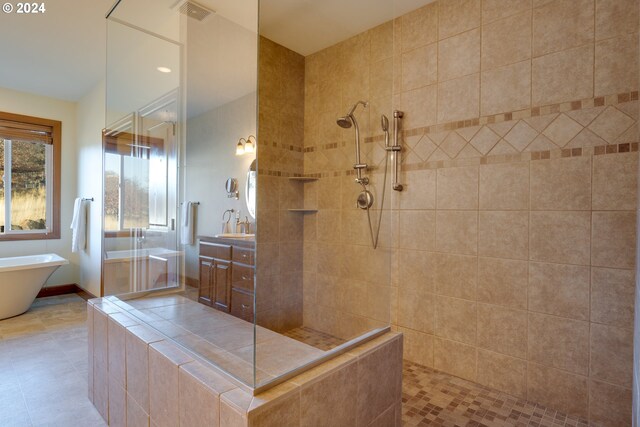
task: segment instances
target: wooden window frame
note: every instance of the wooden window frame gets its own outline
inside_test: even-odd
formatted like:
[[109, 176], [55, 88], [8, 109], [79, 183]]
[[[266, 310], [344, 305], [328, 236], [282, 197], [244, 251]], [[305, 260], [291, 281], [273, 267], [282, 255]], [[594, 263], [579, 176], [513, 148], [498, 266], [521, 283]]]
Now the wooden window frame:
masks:
[[60, 121], [4, 112], [0, 112], [0, 121], [10, 121], [25, 125], [34, 125], [34, 127], [45, 127], [50, 129], [51, 142], [49, 142], [53, 148], [53, 153], [52, 157], [53, 161], [52, 169], [53, 183], [51, 207], [51, 231], [24, 233], [0, 234], [0, 242], [7, 241], [44, 240], [60, 239], [60, 224], [61, 220], [60, 215], [61, 187], [61, 132], [62, 124]]

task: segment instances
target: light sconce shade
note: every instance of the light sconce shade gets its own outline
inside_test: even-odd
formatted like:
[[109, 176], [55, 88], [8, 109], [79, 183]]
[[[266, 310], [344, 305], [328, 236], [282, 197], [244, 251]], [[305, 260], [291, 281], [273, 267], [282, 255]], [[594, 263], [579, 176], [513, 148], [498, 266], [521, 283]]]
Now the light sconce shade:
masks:
[[237, 144], [235, 153], [237, 156], [245, 154], [245, 151], [246, 153], [245, 147], [242, 141], [247, 141], [243, 138], [240, 138]]
[[255, 146], [251, 139], [252, 137], [257, 143], [255, 136], [251, 135], [247, 138], [244, 148], [244, 151], [247, 153], [253, 153], [255, 150]]
[[[255, 136], [251, 135], [246, 139], [244, 138], [240, 138], [237, 144], [236, 149], [236, 155], [242, 155], [246, 153], [252, 153], [256, 150], [257, 140]], [[255, 143], [251, 141], [252, 137]]]

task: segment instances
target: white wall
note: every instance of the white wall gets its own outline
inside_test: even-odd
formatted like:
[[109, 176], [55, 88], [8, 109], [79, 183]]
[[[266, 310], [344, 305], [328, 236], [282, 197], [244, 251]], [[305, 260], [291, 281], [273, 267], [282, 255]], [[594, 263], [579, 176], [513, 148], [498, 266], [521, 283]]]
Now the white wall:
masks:
[[[214, 235], [221, 232], [221, 221], [223, 212], [228, 209], [241, 210], [242, 221], [246, 215], [254, 223], [248, 212], [245, 201], [245, 188], [248, 168], [255, 158], [255, 154], [235, 155], [236, 144], [241, 137], [246, 138], [250, 135], [256, 135], [256, 94], [252, 93], [189, 120], [187, 124], [185, 151], [186, 150], [184, 194], [183, 200], [200, 202], [197, 213], [196, 235]], [[185, 247], [186, 273], [187, 277], [198, 278], [197, 253], [197, 245]], [[240, 199], [227, 198], [224, 184], [228, 177], [237, 178], [239, 185]]]
[[77, 193], [79, 197], [94, 198], [94, 202], [90, 203], [87, 227], [87, 248], [79, 253], [80, 269], [78, 285], [95, 296], [100, 296], [101, 256], [102, 252], [101, 229], [101, 217], [103, 201], [102, 178], [102, 132], [105, 122], [105, 83], [103, 81], [77, 102]]
[[51, 277], [45, 286], [75, 283], [79, 283], [79, 257], [71, 252], [71, 231], [69, 227], [72, 215], [74, 198], [76, 197], [76, 103], [20, 92], [0, 87], [0, 111], [62, 121], [61, 186], [61, 239], [43, 240], [0, 242], [0, 257], [18, 256], [53, 252], [69, 260], [69, 265], [60, 267]]

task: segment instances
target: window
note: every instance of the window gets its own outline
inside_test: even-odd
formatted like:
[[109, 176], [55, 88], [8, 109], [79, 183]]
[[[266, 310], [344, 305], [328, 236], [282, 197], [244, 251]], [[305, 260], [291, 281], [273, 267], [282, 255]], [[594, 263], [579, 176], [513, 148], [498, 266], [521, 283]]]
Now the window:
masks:
[[60, 154], [61, 122], [45, 119], [0, 112], [0, 241], [15, 240], [60, 239]]

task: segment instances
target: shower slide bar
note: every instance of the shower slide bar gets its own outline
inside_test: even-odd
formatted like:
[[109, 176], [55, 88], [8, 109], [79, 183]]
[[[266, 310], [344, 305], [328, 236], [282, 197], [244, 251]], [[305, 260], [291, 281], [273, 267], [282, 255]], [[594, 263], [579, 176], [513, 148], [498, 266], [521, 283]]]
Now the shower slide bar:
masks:
[[388, 133], [386, 134], [385, 147], [386, 150], [391, 152], [392, 158], [392, 173], [393, 177], [392, 188], [396, 191], [403, 191], [403, 185], [399, 183], [399, 167], [400, 153], [402, 149], [399, 140], [400, 121], [403, 117], [404, 113], [398, 110], [394, 110], [393, 114], [394, 124], [394, 136], [393, 145], [389, 145], [388, 140]]

